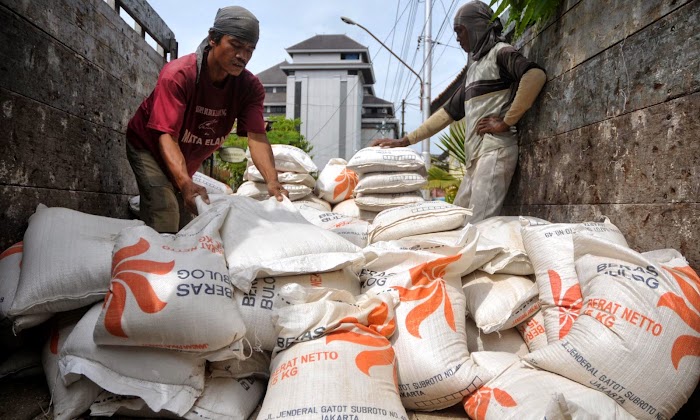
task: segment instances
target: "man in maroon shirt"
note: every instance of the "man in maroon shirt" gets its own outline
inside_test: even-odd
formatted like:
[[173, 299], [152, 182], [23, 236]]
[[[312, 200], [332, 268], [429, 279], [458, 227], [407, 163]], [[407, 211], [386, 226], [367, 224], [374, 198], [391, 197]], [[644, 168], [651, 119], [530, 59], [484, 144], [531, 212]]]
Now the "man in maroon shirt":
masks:
[[161, 71], [154, 91], [144, 101], [128, 124], [127, 133], [127, 156], [135, 174], [140, 194], [140, 218], [159, 232], [175, 233], [191, 220], [192, 214], [197, 214], [195, 197], [199, 196], [208, 203], [206, 190], [192, 181], [192, 175], [208, 157], [222, 145], [236, 121], [238, 136], [247, 137], [252, 159], [263, 175], [270, 195], [281, 201], [283, 196], [288, 194], [278, 181], [272, 152], [266, 133], [263, 115], [264, 88], [258, 79], [245, 68], [253, 53], [259, 36], [259, 24], [255, 16], [242, 7], [233, 6], [219, 9], [213, 27], [196, 52], [167, 63]]

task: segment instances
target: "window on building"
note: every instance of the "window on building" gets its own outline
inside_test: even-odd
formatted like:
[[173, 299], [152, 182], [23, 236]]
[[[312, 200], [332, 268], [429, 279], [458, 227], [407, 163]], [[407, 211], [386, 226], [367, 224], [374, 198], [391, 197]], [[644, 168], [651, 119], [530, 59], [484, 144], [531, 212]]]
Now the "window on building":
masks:
[[269, 113], [281, 114], [286, 112], [286, 106], [270, 106], [269, 109]]
[[286, 93], [286, 86], [280, 86], [282, 87], [277, 87], [277, 92], [280, 93]]
[[274, 87], [266, 86], [265, 85], [264, 89], [266, 93], [273, 93], [274, 91]]
[[358, 53], [341, 53], [341, 60], [359, 60], [360, 58], [360, 54]]

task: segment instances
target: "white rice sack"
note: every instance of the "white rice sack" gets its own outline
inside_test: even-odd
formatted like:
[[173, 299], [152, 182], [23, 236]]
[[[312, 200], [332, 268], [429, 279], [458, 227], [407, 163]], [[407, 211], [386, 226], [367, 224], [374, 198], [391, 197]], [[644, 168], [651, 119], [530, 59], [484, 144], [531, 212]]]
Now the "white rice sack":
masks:
[[322, 228], [333, 232], [363, 249], [368, 244], [368, 233], [370, 229], [370, 223], [359, 219], [337, 213], [320, 211], [316, 209], [305, 206], [299, 206], [297, 207], [304, 218], [311, 223]]
[[181, 417], [167, 410], [163, 410], [156, 412], [150, 409], [144, 400], [136, 396], [124, 395], [118, 395], [108, 391], [103, 391], [94, 401], [90, 407], [90, 417], [115, 417], [119, 418], [124, 417], [155, 419], [180, 419]]
[[193, 182], [201, 186], [205, 187], [208, 194], [233, 194], [233, 191], [230, 186], [226, 184], [208, 176], [200, 172], [195, 172], [192, 177]]
[[[560, 376], [533, 367], [524, 362], [519, 362], [514, 364], [475, 393], [467, 397], [463, 402], [465, 410], [469, 417], [475, 420], [488, 420], [546, 418], [587, 420], [594, 419], [617, 419], [632, 420], [633, 418], [604, 393], [592, 390]], [[575, 404], [578, 409], [569, 411], [565, 417], [559, 417], [558, 412], [551, 407], [553, 399], [557, 405], [563, 395], [567, 404]]]
[[379, 213], [374, 219], [369, 235], [369, 243], [400, 239], [409, 236], [454, 230], [463, 227], [473, 211], [449, 203], [437, 201], [429, 201], [410, 204], [385, 210]]
[[359, 219], [365, 221], [369, 223], [372, 223], [374, 219], [379, 212], [380, 211], [376, 211], [360, 210], [359, 215]]
[[54, 314], [52, 313], [40, 313], [36, 314], [22, 315], [17, 316], [12, 319], [12, 330], [15, 335], [19, 334], [20, 332], [29, 328], [32, 328], [42, 324], [52, 318]]
[[364, 174], [357, 184], [354, 192], [364, 194], [373, 194], [400, 193], [417, 191], [429, 184], [427, 178], [421, 174], [416, 172], [375, 172]]
[[386, 148], [378, 147], [368, 147], [358, 151], [350, 160], [347, 165], [348, 168], [359, 174], [363, 174], [371, 172], [391, 172], [422, 171], [425, 169], [425, 163], [419, 153], [412, 149], [407, 147]]
[[408, 193], [386, 194], [358, 194], [355, 199], [355, 203], [359, 209], [378, 213], [385, 210], [410, 204], [423, 202], [425, 201], [419, 192], [412, 192]]
[[488, 334], [494, 332], [512, 328], [524, 321], [539, 310], [538, 291], [536, 283], [528, 277], [502, 274], [491, 274], [478, 270], [462, 277], [462, 289], [466, 298], [468, 312], [475, 321], [479, 329]]
[[[316, 180], [309, 173], [285, 172], [278, 172], [277, 175], [279, 182], [283, 184], [298, 184], [306, 186], [313, 189], [316, 184]], [[249, 165], [244, 173], [244, 179], [258, 183], [265, 183], [264, 178], [255, 165]]]
[[316, 209], [320, 211], [331, 212], [331, 205], [326, 201], [319, 198], [312, 194], [311, 194], [301, 199], [293, 202], [293, 203], [298, 209], [302, 206], [311, 207]]
[[573, 235], [575, 265], [584, 298], [581, 313], [566, 337], [524, 358], [539, 367], [566, 377], [599, 391], [605, 392], [634, 416], [641, 419], [670, 419], [688, 399], [697, 385], [700, 372], [700, 279], [682, 258], [675, 259], [673, 265], [661, 265], [626, 247], [596, 237], [590, 232], [578, 232]]
[[470, 353], [487, 351], [490, 352], [503, 352], [519, 356], [524, 356], [529, 352], [526, 344], [518, 332], [513, 328], [495, 332], [488, 334], [481, 332], [471, 317], [467, 317], [466, 322], [466, 332], [468, 349]]
[[101, 311], [102, 304], [96, 304], [83, 316], [69, 336], [59, 353], [59, 368], [65, 384], [69, 386], [84, 376], [91, 380], [103, 389], [119, 395], [130, 395], [142, 398], [151, 410], [156, 411], [167, 410], [180, 415], [186, 414], [204, 389], [204, 377], [205, 361], [187, 353], [157, 348], [122, 346], [97, 346], [93, 339], [93, 332]]
[[75, 327], [84, 311], [73, 311], [57, 316], [56, 323], [52, 328], [50, 338], [43, 347], [42, 356], [42, 362], [53, 406], [53, 419], [58, 420], [70, 420], [78, 417], [89, 409], [91, 405], [103, 389], [87, 378], [81, 378], [67, 386], [63, 382], [59, 369], [59, 352], [63, 347], [66, 340]]
[[[501, 251], [501, 246], [479, 235], [478, 238], [476, 249], [472, 262], [464, 274], [465, 275], [477, 270], [489, 261]], [[403, 241], [421, 240], [453, 241], [460, 236], [463, 229], [461, 227], [460, 229], [442, 232], [438, 232], [426, 234], [408, 236], [403, 239]]]
[[363, 255], [361, 249], [332, 232], [327, 231], [308, 222], [303, 217], [289, 200], [279, 202], [274, 198], [261, 202], [246, 197], [236, 196], [217, 196], [210, 201], [215, 205], [231, 206], [229, 214], [221, 230], [231, 282], [242, 291], [249, 292], [252, 281], [258, 277], [318, 273], [339, 270], [348, 266], [356, 266], [358, 271], [363, 261]]
[[339, 203], [332, 207], [332, 212], [337, 213], [356, 218], [360, 218], [360, 210], [355, 203], [355, 199], [349, 199]]
[[18, 242], [8, 248], [0, 254], [0, 320], [7, 318], [11, 306], [14, 299], [20, 278], [23, 249], [23, 242]]
[[524, 246], [521, 233], [521, 219], [526, 220], [533, 225], [540, 224], [550, 224], [545, 220], [529, 216], [498, 216], [485, 219], [475, 224], [484, 242], [483, 247], [490, 249], [494, 243], [499, 245], [499, 253], [481, 267], [482, 271], [493, 274], [503, 274], [530, 275], [535, 273]]
[[471, 359], [479, 366], [489, 371], [494, 378], [499, 375], [514, 364], [520, 362], [520, 357], [517, 355], [509, 352], [493, 351], [475, 351], [470, 354]]
[[527, 220], [522, 220], [522, 237], [528, 255], [534, 268], [539, 292], [539, 296], [548, 342], [551, 343], [562, 338], [567, 334], [578, 315], [582, 305], [582, 297], [578, 279], [574, 264], [572, 236], [575, 230], [591, 232], [595, 236], [622, 246], [627, 247], [627, 243], [620, 230], [606, 218], [604, 222], [587, 222], [579, 224], [540, 224]]
[[315, 191], [319, 197], [331, 203], [337, 203], [352, 198], [358, 181], [358, 175], [353, 171], [346, 167], [347, 163], [344, 159], [338, 158], [334, 158], [329, 161], [319, 175]]
[[143, 225], [143, 222], [135, 220], [123, 220], [87, 214], [64, 208], [49, 208], [40, 204], [35, 212], [29, 219], [29, 225], [23, 239], [23, 262], [16, 294], [10, 312], [12, 316], [66, 311], [86, 306], [102, 299], [106, 293], [109, 286], [111, 267], [111, 255], [115, 237], [124, 228]]
[[471, 262], [476, 244], [476, 230], [470, 225], [464, 231], [463, 246], [457, 254], [440, 256], [428, 251], [398, 251], [380, 250], [374, 245], [367, 247], [365, 251], [379, 256], [366, 265], [361, 274], [365, 290], [381, 290], [392, 289], [398, 292], [401, 301], [396, 309], [397, 333], [391, 340], [399, 362], [399, 389], [403, 404], [406, 408], [424, 411], [438, 410], [457, 404], [465, 396], [473, 392], [490, 378], [489, 372], [475, 365], [469, 357], [465, 328], [465, 298], [461, 291], [460, 275]]
[[295, 283], [307, 287], [320, 287], [331, 288], [348, 291], [352, 296], [360, 294], [360, 284], [358, 276], [351, 270], [347, 268], [339, 271], [320, 273], [313, 273], [290, 276], [274, 276], [258, 278], [254, 280], [248, 293], [236, 290], [235, 297], [239, 305], [241, 314], [247, 329], [246, 337], [254, 348], [269, 351], [274, 349], [278, 335], [275, 330], [274, 315], [280, 305], [284, 306], [284, 302], [280, 300], [278, 294], [283, 285]]
[[538, 311], [536, 314], [526, 321], [516, 326], [516, 330], [520, 333], [523, 339], [527, 345], [530, 352], [533, 352], [548, 345], [544, 324], [544, 319], [541, 311]]
[[310, 295], [289, 284], [289, 293], [282, 293], [285, 299], [295, 304], [279, 310], [280, 341], [272, 362], [269, 386], [258, 419], [287, 417], [299, 419], [334, 418], [357, 418], [371, 420], [393, 418], [408, 419], [398, 394], [396, 379], [396, 357], [388, 338], [395, 332], [394, 307], [398, 301], [392, 292], [354, 297], [329, 289], [317, 291]]
[[243, 360], [237, 359], [226, 360], [209, 363], [208, 369], [210, 378], [215, 378], [221, 377], [226, 378], [240, 379], [250, 377], [262, 378], [263, 379], [269, 378], [270, 372], [271, 353], [268, 351], [258, 351], [252, 349], [249, 357]]
[[[236, 195], [250, 197], [257, 200], [265, 200], [270, 198], [267, 187], [267, 184], [254, 182], [250, 181], [246, 181], [241, 184], [236, 191]], [[298, 184], [281, 184], [288, 191], [290, 200], [294, 201], [302, 199], [311, 194], [313, 190], [309, 186]]]
[[218, 350], [242, 338], [245, 333], [245, 327], [233, 296], [233, 287], [229, 278], [222, 241], [219, 231], [228, 213], [229, 207], [217, 206], [202, 213], [175, 235], [162, 235], [147, 226], [124, 229], [116, 240], [113, 256], [112, 282], [94, 332], [95, 343], [101, 345], [147, 346], [194, 352], [209, 352]]
[[[317, 172], [318, 168], [313, 162], [310, 156], [301, 149], [294, 146], [283, 144], [272, 144], [271, 146], [274, 157], [275, 167], [279, 172], [287, 172], [308, 173]], [[251, 154], [249, 148], [246, 151], [246, 156], [250, 164], [252, 164]]]

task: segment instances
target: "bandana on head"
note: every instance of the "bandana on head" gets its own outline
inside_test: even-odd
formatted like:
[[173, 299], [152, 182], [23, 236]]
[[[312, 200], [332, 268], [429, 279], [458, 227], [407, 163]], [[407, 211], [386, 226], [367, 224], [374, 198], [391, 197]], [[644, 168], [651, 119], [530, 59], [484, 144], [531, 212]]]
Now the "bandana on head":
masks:
[[470, 51], [470, 57], [474, 60], [478, 60], [489, 52], [493, 46], [500, 42], [505, 42], [501, 33], [503, 28], [500, 19], [498, 18], [491, 22], [494, 13], [490, 7], [481, 1], [472, 1], [462, 6], [457, 12], [454, 19], [454, 25], [461, 25], [465, 27], [467, 31]]
[[[259, 37], [259, 22], [255, 16], [245, 8], [238, 6], [229, 6], [218, 10], [215, 19], [214, 23], [210, 30], [234, 37], [253, 44], [257, 44]], [[198, 81], [205, 49], [209, 46], [209, 36], [201, 42], [196, 51], [197, 61], [197, 83]]]

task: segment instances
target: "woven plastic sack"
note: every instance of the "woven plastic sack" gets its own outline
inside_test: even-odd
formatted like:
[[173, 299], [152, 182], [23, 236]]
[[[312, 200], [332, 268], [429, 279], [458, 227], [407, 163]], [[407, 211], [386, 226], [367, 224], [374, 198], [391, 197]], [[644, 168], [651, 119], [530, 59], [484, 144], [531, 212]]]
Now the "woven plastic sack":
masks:
[[[617, 419], [632, 420], [633, 418], [604, 393], [592, 390], [560, 376], [533, 367], [524, 362], [516, 362], [498, 376], [490, 381], [478, 391], [464, 399], [463, 405], [468, 416], [475, 420], [492, 420], [533, 418], [560, 419]], [[568, 414], [562, 418], [560, 414]]]
[[222, 241], [219, 231], [228, 213], [228, 207], [219, 206], [202, 213], [175, 235], [162, 235], [147, 226], [124, 229], [116, 240], [113, 256], [110, 291], [105, 298], [104, 305], [94, 331], [95, 344], [103, 345], [146, 346], [194, 352], [209, 352], [219, 350], [242, 338], [246, 329], [233, 297], [234, 291], [228, 274]]
[[298, 206], [299, 211], [306, 220], [315, 225], [335, 233], [363, 249], [368, 244], [368, 233], [370, 229], [370, 223], [359, 219], [337, 213], [320, 211], [316, 209], [305, 206]]
[[[274, 157], [275, 167], [279, 172], [287, 172], [308, 173], [317, 172], [318, 168], [313, 162], [310, 156], [301, 149], [294, 146], [283, 144], [272, 144], [271, 146]], [[246, 151], [246, 156], [250, 165], [253, 165], [249, 148]]]
[[368, 147], [358, 151], [348, 162], [347, 167], [357, 173], [362, 174], [373, 172], [400, 172], [424, 170], [425, 164], [419, 153], [408, 147], [385, 148], [377, 147]]
[[93, 332], [101, 311], [102, 304], [96, 304], [83, 316], [69, 336], [59, 353], [59, 368], [67, 387], [85, 376], [104, 389], [118, 395], [130, 395], [142, 398], [152, 411], [168, 410], [181, 416], [189, 411], [204, 389], [204, 377], [205, 361], [187, 353], [157, 348], [122, 346], [97, 346], [93, 339]]
[[586, 222], [579, 224], [548, 224], [544, 225], [528, 220], [522, 219], [522, 235], [525, 248], [534, 268], [539, 292], [539, 298], [548, 342], [551, 343], [564, 337], [568, 332], [573, 322], [577, 317], [582, 306], [582, 299], [580, 287], [574, 264], [572, 235], [576, 231], [587, 231], [600, 238], [627, 247], [627, 243], [620, 230], [606, 218], [603, 222]]
[[348, 294], [330, 289], [307, 292], [295, 285], [287, 285], [282, 297], [294, 304], [279, 310], [279, 342], [272, 362], [269, 386], [258, 419], [288, 417], [303, 419], [320, 418], [358, 418], [372, 420], [392, 418], [408, 419], [398, 394], [396, 379], [396, 358], [388, 337], [395, 332], [394, 310], [396, 296], [392, 292], [360, 296], [356, 299]]
[[358, 181], [358, 175], [353, 171], [346, 168], [347, 162], [343, 159], [339, 158], [329, 159], [329, 161], [319, 175], [315, 191], [319, 197], [333, 204], [352, 198]]
[[40, 204], [35, 212], [29, 219], [29, 225], [23, 239], [23, 260], [19, 283], [10, 312], [11, 316], [62, 312], [86, 306], [102, 299], [108, 290], [111, 271], [111, 255], [115, 237], [124, 228], [143, 225], [142, 221], [116, 219], [87, 214], [64, 208], [49, 208]]
[[524, 359], [539, 367], [566, 377], [610, 396], [637, 419], [670, 419], [689, 398], [698, 383], [700, 376], [700, 279], [680, 255], [672, 264], [662, 265], [626, 247], [594, 237], [590, 232], [576, 232], [573, 237], [576, 267], [584, 299], [580, 315], [565, 338], [529, 355]]
[[279, 298], [278, 293], [285, 285], [294, 283], [307, 287], [324, 287], [348, 291], [352, 296], [360, 294], [360, 284], [358, 276], [351, 270], [347, 269], [323, 273], [313, 273], [291, 276], [273, 276], [258, 278], [254, 280], [248, 293], [236, 291], [235, 295], [247, 330], [246, 337], [254, 349], [259, 349], [270, 351], [274, 349], [278, 335], [275, 330], [274, 317], [276, 310], [285, 305]]
[[7, 248], [7, 249], [0, 254], [0, 320], [7, 318], [11, 306], [14, 299], [20, 278], [23, 249], [23, 243], [19, 242]]
[[385, 210], [376, 215], [372, 223], [372, 227], [369, 233], [369, 243], [400, 239], [409, 236], [455, 230], [464, 226], [468, 218], [472, 214], [471, 210], [440, 201], [429, 201], [410, 204]]
[[[249, 181], [245, 181], [236, 190], [236, 195], [250, 197], [257, 200], [265, 200], [270, 198], [267, 187], [268, 184]], [[313, 190], [309, 186], [298, 184], [281, 184], [288, 191], [290, 200], [293, 201], [299, 200], [304, 198], [311, 194]]]
[[517, 355], [509, 352], [493, 351], [473, 351], [470, 356], [473, 362], [491, 373], [492, 377], [496, 377], [514, 364], [520, 362], [520, 357]]
[[314, 208], [320, 211], [324, 211], [328, 212], [332, 211], [331, 204], [326, 201], [319, 198], [312, 194], [311, 194], [301, 199], [294, 201], [293, 204], [298, 208], [305, 206]]
[[402, 193], [415, 191], [419, 190], [428, 184], [427, 178], [421, 174], [416, 172], [377, 172], [364, 174], [357, 184], [354, 192], [363, 194], [390, 193]]
[[[278, 172], [277, 175], [279, 182], [283, 184], [298, 184], [306, 186], [313, 189], [316, 184], [316, 180], [309, 173], [285, 172]], [[265, 183], [264, 178], [255, 165], [249, 165], [244, 173], [244, 179], [258, 183]]]
[[337, 213], [356, 218], [360, 218], [360, 210], [357, 206], [354, 199], [349, 199], [339, 203], [332, 207], [332, 212]]
[[540, 310], [537, 313], [527, 320], [516, 326], [516, 330], [520, 333], [530, 352], [546, 347], [548, 344], [544, 324], [544, 319]]
[[479, 329], [488, 334], [494, 332], [509, 329], [514, 327], [530, 317], [539, 310], [538, 291], [536, 283], [528, 277], [502, 274], [491, 274], [478, 270], [462, 277], [462, 289], [466, 298], [468, 312], [475, 321]]
[[248, 292], [252, 281], [258, 277], [328, 272], [338, 270], [350, 266], [360, 266], [363, 262], [363, 255], [360, 248], [335, 234], [308, 223], [289, 200], [279, 202], [274, 198], [261, 202], [246, 197], [236, 196], [209, 197], [213, 205], [220, 205], [232, 207], [221, 230], [231, 282], [244, 292]]
[[471, 354], [475, 352], [502, 352], [524, 357], [529, 351], [527, 346], [517, 330], [513, 329], [509, 329], [488, 334], [482, 332], [477, 326], [472, 318], [468, 316], [466, 320], [466, 332], [468, 349]]
[[200, 172], [195, 172], [192, 177], [192, 181], [197, 184], [201, 186], [205, 187], [208, 194], [233, 194], [233, 191], [230, 186], [226, 184], [208, 176]]
[[444, 256], [424, 250], [404, 250], [390, 247], [403, 241], [383, 242], [368, 246], [365, 250], [369, 262], [360, 274], [364, 291], [393, 289], [399, 293], [401, 303], [396, 307], [397, 333], [391, 340], [399, 362], [399, 387], [402, 403], [406, 408], [424, 411], [438, 410], [457, 404], [465, 396], [475, 391], [490, 378], [489, 373], [475, 365], [469, 358], [465, 328], [465, 298], [461, 291], [460, 276], [469, 265], [475, 249], [477, 233], [473, 226], [466, 226], [456, 252], [443, 248]]
[[212, 362], [208, 365], [209, 377], [215, 378], [220, 377], [238, 379], [253, 377], [265, 379], [269, 378], [270, 372], [271, 352], [267, 351], [258, 351], [252, 348], [248, 357], [244, 359], [235, 359]]
[[409, 193], [385, 194], [358, 194], [355, 199], [355, 203], [359, 209], [378, 213], [385, 210], [406, 205], [425, 201], [419, 192], [411, 192]]

